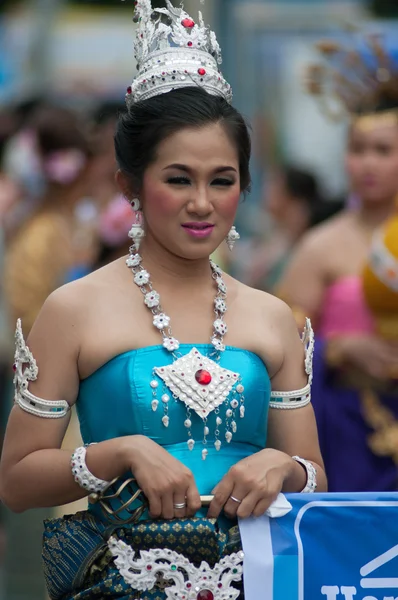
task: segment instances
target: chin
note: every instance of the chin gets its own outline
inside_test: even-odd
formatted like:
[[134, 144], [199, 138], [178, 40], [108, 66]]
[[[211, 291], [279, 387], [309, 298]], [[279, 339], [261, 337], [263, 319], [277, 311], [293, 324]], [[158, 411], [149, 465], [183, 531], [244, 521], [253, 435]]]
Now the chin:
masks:
[[211, 256], [219, 246], [221, 242], [214, 243], [214, 241], [204, 240], [200, 242], [182, 244], [170, 250], [176, 255], [187, 260], [202, 260]]
[[367, 190], [360, 194], [363, 203], [366, 204], [371, 205], [384, 204], [386, 200], [394, 196], [394, 194], [388, 191], [378, 190], [373, 191]]

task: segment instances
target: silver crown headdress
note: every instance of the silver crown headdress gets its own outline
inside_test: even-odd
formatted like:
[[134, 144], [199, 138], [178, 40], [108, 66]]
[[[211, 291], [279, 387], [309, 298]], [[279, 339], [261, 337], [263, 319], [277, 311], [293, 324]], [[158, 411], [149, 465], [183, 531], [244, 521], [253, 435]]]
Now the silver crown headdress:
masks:
[[176, 8], [167, 0], [165, 8], [152, 9], [151, 0], [136, 0], [134, 20], [139, 23], [134, 48], [138, 73], [131, 86], [127, 89], [126, 100], [128, 106], [132, 104], [182, 87], [197, 86], [204, 88], [210, 94], [220, 96], [230, 103], [232, 99], [231, 87], [220, 72], [218, 66], [222, 61], [220, 48], [214, 32], [205, 26], [200, 11], [197, 24], [182, 8]]

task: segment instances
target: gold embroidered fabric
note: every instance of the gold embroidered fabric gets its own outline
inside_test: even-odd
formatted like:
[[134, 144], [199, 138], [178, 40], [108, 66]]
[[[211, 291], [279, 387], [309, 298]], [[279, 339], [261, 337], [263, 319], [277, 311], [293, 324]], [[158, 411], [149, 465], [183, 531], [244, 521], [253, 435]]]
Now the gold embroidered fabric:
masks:
[[374, 431], [368, 438], [368, 444], [373, 453], [378, 456], [385, 456], [390, 457], [398, 466], [398, 421], [392, 412], [387, 407], [383, 405], [376, 393], [370, 389], [361, 392], [362, 411], [365, 421]]

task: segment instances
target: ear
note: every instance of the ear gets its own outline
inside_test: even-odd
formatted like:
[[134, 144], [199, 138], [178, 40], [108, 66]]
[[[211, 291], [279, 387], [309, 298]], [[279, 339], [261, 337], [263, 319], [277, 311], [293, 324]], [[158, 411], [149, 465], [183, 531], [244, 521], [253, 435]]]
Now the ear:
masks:
[[131, 202], [132, 199], [137, 196], [137, 193], [134, 191], [132, 183], [131, 178], [119, 169], [115, 175], [115, 180], [119, 189], [124, 197]]

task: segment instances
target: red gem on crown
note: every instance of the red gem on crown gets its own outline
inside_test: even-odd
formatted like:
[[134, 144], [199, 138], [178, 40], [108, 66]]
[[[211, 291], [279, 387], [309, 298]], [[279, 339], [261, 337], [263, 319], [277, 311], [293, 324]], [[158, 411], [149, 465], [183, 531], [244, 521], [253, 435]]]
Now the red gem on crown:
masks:
[[199, 67], [198, 72], [200, 76], [204, 76], [206, 74], [206, 70], [204, 68], [200, 68]]
[[132, 88], [130, 85], [127, 89], [127, 94], [131, 94], [132, 92]]
[[190, 18], [186, 18], [182, 20], [181, 23], [185, 28], [191, 29], [195, 26], [195, 22]]
[[210, 384], [212, 380], [212, 376], [211, 375], [207, 370], [201, 369], [195, 373], [195, 378], [197, 382], [201, 385], [202, 385], [206, 386]]
[[193, 44], [192, 41], [189, 41], [187, 45], [190, 47], [192, 47]]
[[197, 600], [214, 600], [214, 596], [212, 592], [210, 590], [206, 589], [204, 589], [199, 592], [197, 596]]

